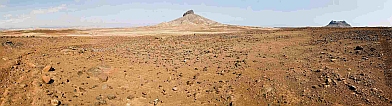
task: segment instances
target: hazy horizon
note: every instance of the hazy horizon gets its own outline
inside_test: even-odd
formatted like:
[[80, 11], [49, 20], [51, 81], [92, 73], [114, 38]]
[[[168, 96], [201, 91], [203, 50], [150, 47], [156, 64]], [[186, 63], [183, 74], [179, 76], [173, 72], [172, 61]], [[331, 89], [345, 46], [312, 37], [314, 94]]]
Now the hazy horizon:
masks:
[[392, 0], [383, 0], [374, 1], [360, 0], [318, 0], [297, 0], [299, 1], [285, 0], [268, 1], [258, 0], [224, 1], [225, 0], [211, 1], [206, 0], [192, 1], [187, 0], [185, 1], [169, 0], [165, 1], [151, 0], [114, 0], [110, 1], [102, 0], [60, 0], [55, 2], [48, 0], [0, 0], [0, 29], [17, 28], [52, 27], [130, 27], [152, 25], [173, 20], [182, 16], [183, 13], [191, 9], [197, 14], [215, 21], [226, 24], [266, 27], [295, 27], [318, 26], [325, 26], [332, 20], [343, 20], [355, 27], [364, 26], [392, 26], [392, 13], [387, 10], [392, 10]]

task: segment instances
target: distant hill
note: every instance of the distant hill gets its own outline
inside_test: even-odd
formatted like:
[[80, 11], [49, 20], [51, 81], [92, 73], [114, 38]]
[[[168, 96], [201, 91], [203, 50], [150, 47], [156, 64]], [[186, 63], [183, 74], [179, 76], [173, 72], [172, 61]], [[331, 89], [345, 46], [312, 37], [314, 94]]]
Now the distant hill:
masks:
[[327, 26], [324, 27], [350, 27], [352, 26], [345, 21], [336, 21], [332, 20]]
[[189, 27], [194, 26], [207, 26], [224, 25], [222, 24], [217, 22], [206, 18], [199, 15], [195, 14], [193, 10], [189, 10], [183, 14], [183, 17], [178, 18], [174, 20], [168, 22], [164, 22], [157, 25], [158, 26], [164, 27], [165, 26], [185, 26]]

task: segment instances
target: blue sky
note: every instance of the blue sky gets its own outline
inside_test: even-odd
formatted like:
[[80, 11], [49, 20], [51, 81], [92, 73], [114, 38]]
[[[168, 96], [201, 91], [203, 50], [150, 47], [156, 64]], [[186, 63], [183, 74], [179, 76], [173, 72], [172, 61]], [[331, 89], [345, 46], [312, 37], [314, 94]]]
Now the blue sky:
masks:
[[355, 26], [392, 26], [392, 0], [168, 0], [164, 1], [158, 0], [0, 0], [0, 28], [18, 28], [41, 27], [128, 27], [149, 25], [153, 25], [162, 22], [166, 22], [181, 17], [184, 12], [190, 9], [194, 9], [195, 13], [216, 21], [227, 24], [255, 26], [270, 27], [277, 27], [286, 26], [290, 27], [311, 26], [324, 26], [332, 20], [344, 20]]

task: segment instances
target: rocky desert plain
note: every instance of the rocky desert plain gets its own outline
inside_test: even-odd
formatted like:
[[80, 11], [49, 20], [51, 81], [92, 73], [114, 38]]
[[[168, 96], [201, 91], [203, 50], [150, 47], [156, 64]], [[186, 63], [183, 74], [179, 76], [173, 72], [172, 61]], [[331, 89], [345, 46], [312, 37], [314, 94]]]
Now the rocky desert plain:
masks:
[[152, 26], [132, 28], [59, 29], [9, 30], [0, 31], [0, 106], [7, 106], [107, 106], [236, 106], [364, 106], [369, 105], [392, 106], [392, 101], [392, 39], [392, 28], [388, 27], [383, 28], [349, 27], [341, 28], [319, 27], [287, 28], [268, 28], [220, 24], [188, 11], [182, 18]]

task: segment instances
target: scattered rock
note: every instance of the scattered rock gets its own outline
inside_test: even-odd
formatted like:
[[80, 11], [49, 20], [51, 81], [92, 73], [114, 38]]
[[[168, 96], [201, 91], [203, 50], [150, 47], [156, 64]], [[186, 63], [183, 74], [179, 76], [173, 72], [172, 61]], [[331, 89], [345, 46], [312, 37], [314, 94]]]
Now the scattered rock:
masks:
[[332, 82], [333, 81], [329, 78], [327, 78], [325, 83], [327, 84], [325, 85], [330, 85]]
[[107, 84], [103, 84], [101, 88], [103, 89], [101, 90], [104, 90], [108, 88], [108, 85]]
[[107, 82], [108, 78], [108, 75], [104, 73], [101, 74], [96, 77], [98, 77], [100, 81], [105, 82]]
[[20, 59], [16, 59], [18, 60], [15, 60], [15, 65], [20, 65], [21, 64], [21, 60]]
[[79, 91], [82, 92], [86, 92], [88, 90], [83, 89], [85, 88], [79, 87]]
[[99, 100], [94, 104], [97, 105], [106, 105], [108, 103], [106, 101], [102, 99], [103, 100]]
[[172, 89], [173, 91], [177, 91], [179, 89], [177, 87], [173, 87]]
[[107, 98], [110, 100], [117, 98], [115, 97], [117, 96], [113, 94], [109, 94], [108, 96], [107, 94]]
[[83, 73], [82, 71], [78, 71], [77, 73], [80, 77]]
[[100, 81], [105, 82], [107, 81], [109, 76], [108, 75], [108, 74], [113, 72], [114, 71], [112, 67], [107, 65], [99, 65], [94, 67], [93, 67], [89, 69], [88, 70], [86, 73], [88, 76], [98, 77]]
[[354, 50], [363, 50], [363, 47], [359, 46], [356, 46]]
[[4, 45], [2, 46], [14, 46], [15, 45], [12, 41], [8, 41], [8, 40], [2, 44]]
[[96, 100], [102, 100], [103, 99], [102, 96], [98, 96], [97, 95]]
[[34, 68], [36, 67], [36, 65], [32, 63], [26, 63], [29, 67]]
[[42, 71], [43, 72], [55, 71], [54, 70], [54, 68], [50, 65], [48, 65], [44, 67]]
[[135, 98], [133, 95], [129, 95], [128, 94], [127, 99], [131, 100]]
[[24, 88], [27, 87], [27, 84], [20, 84], [20, 88]]
[[158, 98], [153, 101], [154, 106], [158, 104], [160, 100]]
[[54, 99], [52, 100], [51, 101], [51, 105], [55, 106], [59, 106], [60, 105], [60, 101], [56, 100], [58, 99]]
[[356, 86], [352, 85], [348, 85], [349, 89], [355, 91], [357, 89]]
[[50, 84], [54, 81], [48, 76], [45, 75], [43, 76], [42, 77], [43, 82], [47, 84]]

